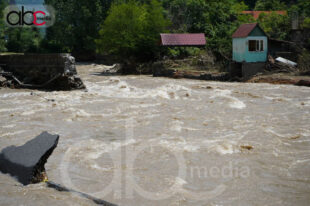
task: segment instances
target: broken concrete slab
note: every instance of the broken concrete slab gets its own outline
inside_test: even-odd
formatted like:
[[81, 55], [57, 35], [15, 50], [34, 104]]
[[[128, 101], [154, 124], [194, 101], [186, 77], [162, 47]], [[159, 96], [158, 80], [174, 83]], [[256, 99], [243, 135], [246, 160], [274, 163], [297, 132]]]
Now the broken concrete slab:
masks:
[[284, 64], [292, 67], [296, 67], [297, 65], [298, 64], [294, 62], [284, 58], [280, 57], [279, 57], [275, 59], [277, 60], [276, 61], [280, 62]]
[[45, 168], [44, 166], [50, 156], [56, 147], [59, 139], [59, 135], [52, 135], [44, 131], [43, 133], [19, 147], [13, 146], [8, 147], [2, 150], [0, 154], [0, 170], [2, 173], [9, 174], [17, 179], [21, 184], [25, 185], [42, 182], [46, 179]]
[[0, 71], [0, 76], [2, 75], [7, 79], [8, 87], [15, 88], [45, 89], [48, 90], [64, 90], [85, 89], [85, 86], [82, 81], [77, 75], [75, 64], [75, 59], [69, 54], [14, 54], [10, 55], [0, 55], [0, 65], [3, 71]]

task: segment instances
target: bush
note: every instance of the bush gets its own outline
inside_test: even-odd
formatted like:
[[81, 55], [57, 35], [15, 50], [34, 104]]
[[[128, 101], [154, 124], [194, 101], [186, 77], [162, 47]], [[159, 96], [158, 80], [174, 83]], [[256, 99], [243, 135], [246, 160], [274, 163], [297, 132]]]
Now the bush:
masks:
[[6, 49], [5, 44], [5, 34], [4, 34], [6, 27], [5, 29], [4, 21], [2, 17], [3, 17], [3, 12], [2, 12], [5, 7], [7, 2], [5, 1], [0, 1], [0, 52], [4, 52], [8, 50]]
[[300, 72], [305, 73], [310, 73], [310, 63], [309, 65], [310, 59], [310, 52], [306, 50], [304, 50], [298, 57], [298, 67]]
[[180, 57], [180, 50], [176, 49], [174, 49], [168, 48], [168, 56], [173, 58], [177, 58]]
[[183, 58], [191, 56], [197, 56], [201, 54], [202, 52], [202, 50], [196, 47], [177, 47], [173, 49], [169, 47], [167, 53], [168, 57], [173, 58]]
[[268, 14], [262, 13], [259, 17], [258, 22], [264, 31], [272, 38], [284, 40], [288, 40], [289, 36], [288, 37], [289, 32], [290, 34], [291, 24], [289, 16], [281, 15], [278, 14], [274, 12], [270, 13], [272, 14]]
[[303, 23], [302, 26], [303, 28], [310, 29], [310, 17], [306, 17], [308, 18], [305, 18]]

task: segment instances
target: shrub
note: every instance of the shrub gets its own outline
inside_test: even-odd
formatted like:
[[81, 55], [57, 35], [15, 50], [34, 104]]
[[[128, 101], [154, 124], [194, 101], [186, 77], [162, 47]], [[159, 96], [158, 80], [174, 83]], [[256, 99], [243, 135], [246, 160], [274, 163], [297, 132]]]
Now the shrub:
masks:
[[300, 72], [305, 73], [309, 73], [310, 71], [310, 66], [309, 61], [310, 63], [310, 52], [306, 50], [304, 50], [298, 57], [298, 67], [300, 71]]

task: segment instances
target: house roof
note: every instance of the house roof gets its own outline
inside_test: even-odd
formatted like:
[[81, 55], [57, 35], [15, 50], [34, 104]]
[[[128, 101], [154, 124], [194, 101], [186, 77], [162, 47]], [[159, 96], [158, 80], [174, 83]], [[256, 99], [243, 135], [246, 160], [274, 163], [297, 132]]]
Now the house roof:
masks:
[[280, 15], [287, 15], [287, 11], [242, 11], [243, 14], [248, 14], [252, 15], [254, 19], [258, 19], [261, 13], [270, 14], [273, 12], [274, 12]]
[[[232, 38], [243, 38], [249, 36], [252, 31], [257, 27], [259, 27], [265, 34], [265, 32], [260, 28], [258, 23], [253, 23], [249, 24], [244, 24], [240, 26], [232, 36]], [[267, 36], [266, 33], [265, 35]]]
[[160, 34], [161, 38], [161, 45], [166, 46], [202, 46], [206, 45], [206, 41], [205, 34], [201, 33], [197, 33], [193, 34]]

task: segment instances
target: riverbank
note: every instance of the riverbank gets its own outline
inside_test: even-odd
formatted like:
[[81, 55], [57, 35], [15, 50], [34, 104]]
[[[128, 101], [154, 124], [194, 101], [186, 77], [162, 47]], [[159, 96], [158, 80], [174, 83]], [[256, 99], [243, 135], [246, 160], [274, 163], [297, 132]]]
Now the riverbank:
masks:
[[[233, 77], [227, 72], [222, 71], [217, 67], [213, 65], [210, 69], [206, 69], [202, 66], [184, 65], [174, 64], [162, 61], [160, 62], [156, 62], [152, 64], [146, 65], [140, 65], [140, 68], [144, 67], [139, 74], [153, 75], [153, 77], [165, 77], [175, 79], [188, 79], [199, 80], [212, 81], [233, 82], [256, 83], [284, 84], [300, 86], [305, 86], [310, 87], [310, 76], [304, 75], [300, 75], [298, 72], [294, 73], [271, 73], [273, 72], [260, 73], [250, 78], [245, 78]], [[122, 75], [120, 70], [121, 66], [117, 64], [112, 66], [108, 66], [104, 65], [87, 63], [88, 67], [102, 69], [102, 73], [99, 75]], [[87, 64], [83, 63], [78, 64], [86, 66]]]
[[310, 76], [300, 76], [292, 74], [288, 74], [277, 73], [273, 74], [263, 74], [255, 76], [245, 82], [252, 83], [261, 83], [280, 84], [289, 84], [299, 86], [305, 86], [310, 87]]
[[301, 75], [297, 68], [295, 71], [292, 67], [292, 71], [288, 72], [278, 71], [267, 71], [258, 74], [252, 77], [246, 78], [242, 78], [233, 76], [225, 69], [225, 66], [206, 61], [199, 64], [194, 64], [191, 62], [198, 62], [196, 61], [182, 61], [178, 60], [182, 63], [178, 64], [175, 60], [168, 60], [152, 63], [151, 70], [154, 77], [165, 77], [177, 79], [192, 79], [212, 81], [236, 82], [259, 83], [282, 84], [289, 84], [299, 86], [305, 86], [310, 87], [310, 75]]

